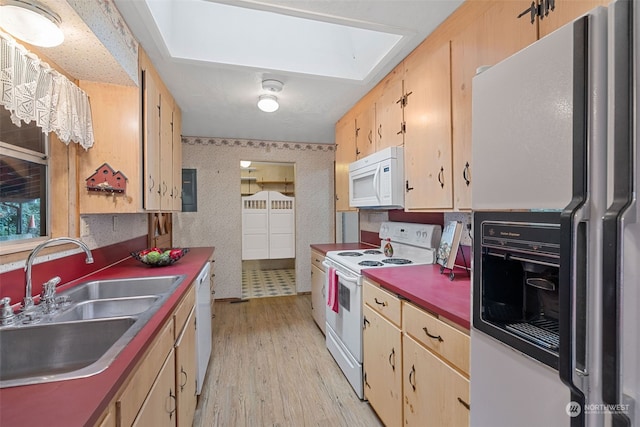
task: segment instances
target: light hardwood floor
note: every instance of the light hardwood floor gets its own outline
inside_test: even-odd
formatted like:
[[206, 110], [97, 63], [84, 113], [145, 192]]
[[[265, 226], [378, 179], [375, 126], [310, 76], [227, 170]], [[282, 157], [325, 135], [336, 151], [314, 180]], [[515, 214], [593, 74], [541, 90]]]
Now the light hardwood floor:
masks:
[[216, 317], [213, 321], [213, 346], [212, 357], [194, 420], [195, 427], [254, 427], [258, 426], [297, 427], [312, 426], [335, 427], [372, 427], [383, 426], [367, 402], [360, 401], [326, 348], [324, 338], [311, 317], [311, 295], [251, 299], [241, 303], [216, 303]]

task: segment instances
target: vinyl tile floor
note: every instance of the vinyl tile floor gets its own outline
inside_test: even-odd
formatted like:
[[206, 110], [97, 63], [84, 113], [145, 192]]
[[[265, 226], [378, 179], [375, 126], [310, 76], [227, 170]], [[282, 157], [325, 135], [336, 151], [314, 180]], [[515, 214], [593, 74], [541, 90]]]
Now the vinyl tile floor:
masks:
[[242, 275], [242, 299], [247, 299], [279, 296], [296, 295], [295, 269], [278, 269], [274, 270], [243, 270]]

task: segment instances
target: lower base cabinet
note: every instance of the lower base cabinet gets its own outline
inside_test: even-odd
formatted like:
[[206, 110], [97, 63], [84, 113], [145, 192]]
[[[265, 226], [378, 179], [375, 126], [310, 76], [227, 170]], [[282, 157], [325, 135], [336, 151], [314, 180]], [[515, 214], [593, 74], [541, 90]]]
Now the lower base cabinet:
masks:
[[150, 391], [133, 423], [133, 426], [146, 427], [146, 426], [163, 427], [171, 427], [176, 426], [177, 410], [175, 372], [174, 350], [172, 349], [165, 361]]
[[312, 298], [311, 302], [312, 308], [312, 315], [316, 323], [324, 334], [325, 333], [326, 311], [326, 292], [325, 288], [326, 274], [325, 268], [322, 264], [325, 258], [325, 257], [316, 251], [311, 251], [311, 292]]
[[386, 427], [404, 426], [409, 427], [469, 427], [470, 404], [469, 374], [469, 332], [392, 294], [373, 282], [365, 280], [363, 287], [364, 313], [363, 346], [364, 392], [369, 403]]
[[195, 288], [192, 283], [190, 288], [148, 348], [112, 402], [105, 410], [96, 425], [101, 427], [130, 426], [172, 426], [191, 426], [197, 401], [196, 390], [196, 365], [195, 346], [196, 342], [195, 317]]
[[403, 403], [402, 394], [402, 331], [392, 323], [365, 304], [363, 309], [365, 322], [363, 333], [364, 395], [386, 427], [401, 427]]
[[410, 337], [404, 334], [403, 339], [404, 391], [404, 412], [405, 426], [436, 427], [449, 426], [453, 427], [469, 425], [469, 380]]

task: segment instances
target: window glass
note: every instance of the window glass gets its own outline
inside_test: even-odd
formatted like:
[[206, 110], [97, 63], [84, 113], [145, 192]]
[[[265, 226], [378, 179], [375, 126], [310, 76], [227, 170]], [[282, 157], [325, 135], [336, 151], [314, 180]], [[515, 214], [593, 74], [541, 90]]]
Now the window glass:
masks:
[[34, 123], [26, 124], [22, 122], [20, 127], [13, 124], [10, 119], [10, 113], [0, 106], [0, 241], [29, 239], [47, 235], [47, 180], [47, 147], [48, 139]]

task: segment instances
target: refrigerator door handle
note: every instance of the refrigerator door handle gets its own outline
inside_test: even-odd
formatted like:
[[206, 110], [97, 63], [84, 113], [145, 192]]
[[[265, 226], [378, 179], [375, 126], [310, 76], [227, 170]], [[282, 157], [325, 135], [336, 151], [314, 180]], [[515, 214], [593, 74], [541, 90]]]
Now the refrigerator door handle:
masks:
[[[580, 297], [586, 288], [586, 257], [587, 233], [585, 207], [588, 203], [588, 171], [587, 166], [589, 135], [588, 93], [589, 47], [589, 18], [583, 17], [573, 22], [574, 55], [573, 60], [573, 114], [572, 199], [561, 214], [560, 223], [561, 227], [559, 283], [559, 339], [560, 337], [558, 368], [560, 379], [569, 388], [571, 401], [583, 408], [586, 400], [584, 392], [578, 384], [576, 368], [583, 369], [586, 365], [585, 360], [586, 321], [583, 314], [587, 303]], [[585, 423], [585, 414], [582, 410], [577, 417], [572, 417], [570, 422], [572, 427], [583, 427]]]

